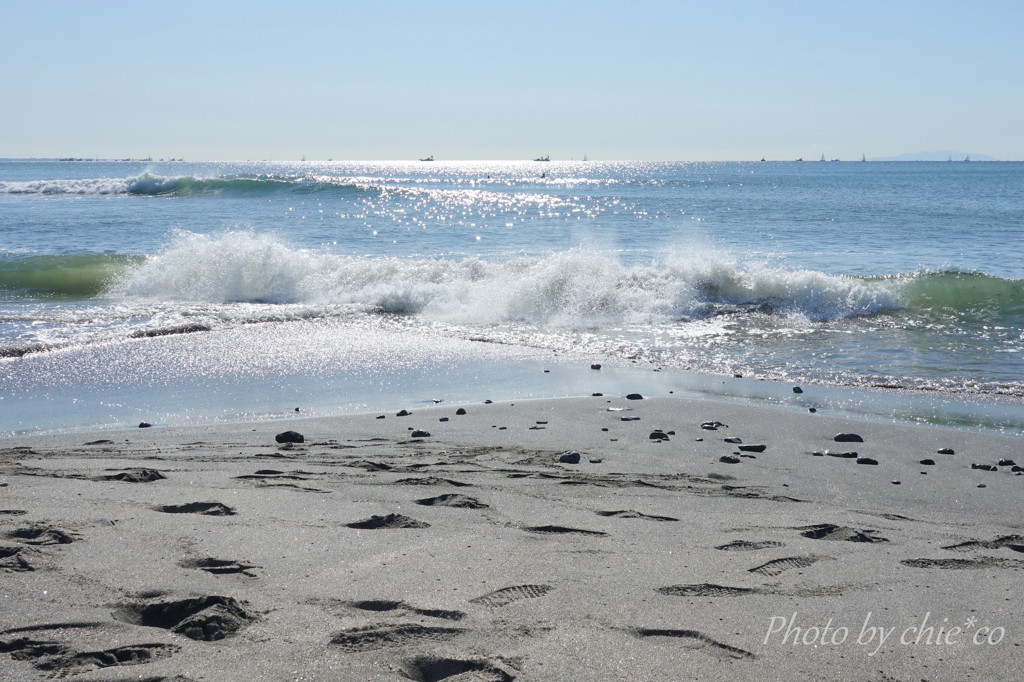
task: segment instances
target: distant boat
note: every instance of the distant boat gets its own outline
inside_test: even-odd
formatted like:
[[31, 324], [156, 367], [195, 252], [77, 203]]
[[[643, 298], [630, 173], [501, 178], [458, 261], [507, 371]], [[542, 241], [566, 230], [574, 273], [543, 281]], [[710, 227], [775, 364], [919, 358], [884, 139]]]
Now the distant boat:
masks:
[[820, 161], [822, 162], [826, 161], [826, 159], [824, 154], [822, 154]]
[[862, 157], [861, 161], [864, 162], [866, 162], [866, 155], [862, 153]]
[[803, 158], [802, 157], [795, 160], [798, 162], [803, 162]]
[[541, 162], [549, 162], [551, 157], [547, 156], [546, 157], [542, 157], [534, 159], [534, 161]]
[[306, 157], [303, 155], [301, 159], [301, 161], [305, 162], [306, 161]]
[[763, 157], [761, 160], [761, 162], [765, 162], [767, 160]]
[[583, 160], [584, 162], [588, 161], [587, 154], [585, 153]]
[[430, 155], [430, 156], [426, 158], [420, 159], [418, 160], [425, 162], [430, 162], [434, 161], [434, 159], [433, 155]]
[[964, 160], [965, 162], [969, 162], [970, 160], [970, 156], [968, 155], [967, 154]]

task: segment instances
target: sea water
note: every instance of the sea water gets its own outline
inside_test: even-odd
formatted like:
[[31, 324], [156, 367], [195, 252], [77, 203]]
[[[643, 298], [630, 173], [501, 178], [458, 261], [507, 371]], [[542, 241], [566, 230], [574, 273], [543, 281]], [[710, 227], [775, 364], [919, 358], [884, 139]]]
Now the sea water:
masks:
[[745, 163], [549, 162], [184, 162], [0, 160], [0, 434], [107, 428], [139, 423], [192, 424], [309, 415], [406, 407], [418, 403], [641, 392], [780, 404], [790, 408], [1022, 433], [1024, 414], [1024, 164], [995, 162], [769, 162]]

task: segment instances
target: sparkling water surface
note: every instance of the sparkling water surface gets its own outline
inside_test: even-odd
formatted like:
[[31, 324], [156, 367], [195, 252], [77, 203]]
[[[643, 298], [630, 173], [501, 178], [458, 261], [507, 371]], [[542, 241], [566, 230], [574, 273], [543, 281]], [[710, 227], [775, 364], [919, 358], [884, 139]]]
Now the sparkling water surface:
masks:
[[325, 414], [438, 398], [453, 400], [590, 393], [589, 362], [604, 362], [606, 383], [628, 392], [629, 386], [806, 407], [785, 394], [793, 382], [818, 388], [824, 411], [1016, 432], [1024, 424], [1018, 404], [1024, 393], [1024, 163], [973, 163], [296, 162], [203, 163], [0, 161], [0, 433], [97, 428], [147, 421], [189, 423], [282, 416], [295, 404]]

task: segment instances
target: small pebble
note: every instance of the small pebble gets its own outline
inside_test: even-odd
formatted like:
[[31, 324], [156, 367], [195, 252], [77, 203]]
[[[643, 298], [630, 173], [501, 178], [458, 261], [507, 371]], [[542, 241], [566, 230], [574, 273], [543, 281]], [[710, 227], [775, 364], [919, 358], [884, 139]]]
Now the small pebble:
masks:
[[602, 458], [594, 457], [592, 457], [587, 460], [591, 463], [602, 463]]
[[446, 417], [442, 417], [438, 420], [441, 422], [448, 422], [450, 418]]
[[803, 392], [802, 388], [798, 386], [794, 386], [792, 389], [793, 393], [798, 394], [802, 394]]
[[955, 454], [954, 450], [949, 448], [942, 448], [937, 451], [937, 454], [951, 455]]
[[985, 488], [987, 487], [986, 484], [982, 483], [983, 484], [978, 484], [977, 488]]
[[896, 485], [900, 485], [902, 483], [898, 480], [894, 480], [893, 479], [892, 484]]

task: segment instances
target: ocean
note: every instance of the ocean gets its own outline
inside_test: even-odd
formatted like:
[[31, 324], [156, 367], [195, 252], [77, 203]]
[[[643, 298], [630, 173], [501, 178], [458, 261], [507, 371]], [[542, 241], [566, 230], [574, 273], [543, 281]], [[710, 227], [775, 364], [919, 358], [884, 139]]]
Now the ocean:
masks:
[[385, 410], [413, 405], [632, 392], [751, 402], [851, 416], [1024, 435], [1024, 164], [1005, 162], [819, 162], [679, 163], [572, 161], [452, 162], [204, 162], [0, 160], [0, 435], [96, 430], [138, 425], [200, 424]]

